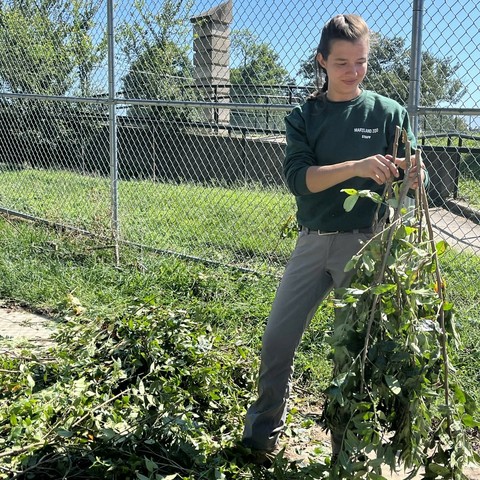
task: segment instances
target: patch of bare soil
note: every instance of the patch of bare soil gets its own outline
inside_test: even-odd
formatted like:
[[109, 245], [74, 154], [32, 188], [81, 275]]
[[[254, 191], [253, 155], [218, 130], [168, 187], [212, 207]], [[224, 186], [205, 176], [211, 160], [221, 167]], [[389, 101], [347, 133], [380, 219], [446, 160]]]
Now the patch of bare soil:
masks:
[[[295, 425], [287, 425], [287, 429], [280, 442], [280, 446], [285, 448], [285, 456], [291, 460], [306, 465], [320, 461], [325, 457], [330, 455], [331, 449], [330, 436], [325, 430], [321, 422], [321, 406], [309, 404], [298, 408], [303, 412], [309, 412], [299, 415], [302, 419], [299, 425], [295, 419]], [[381, 474], [390, 480], [403, 480], [408, 477], [409, 472], [400, 467], [397, 471], [391, 472], [387, 466]], [[467, 466], [463, 472], [469, 480], [480, 480], [480, 465], [472, 465]], [[472, 432], [472, 443], [476, 451], [480, 451], [479, 431]], [[421, 471], [413, 478], [417, 480], [424, 478]]]

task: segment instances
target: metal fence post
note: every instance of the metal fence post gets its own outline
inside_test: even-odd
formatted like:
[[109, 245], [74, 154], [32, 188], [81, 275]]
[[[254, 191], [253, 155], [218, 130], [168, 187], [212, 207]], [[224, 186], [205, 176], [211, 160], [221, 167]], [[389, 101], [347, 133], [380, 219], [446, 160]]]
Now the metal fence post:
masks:
[[424, 4], [423, 0], [414, 0], [413, 4], [412, 27], [411, 55], [410, 66], [410, 80], [409, 87], [408, 108], [412, 121], [412, 127], [415, 138], [418, 133], [418, 109], [420, 105], [421, 67], [422, 69], [422, 38], [423, 18]]
[[109, 90], [108, 94], [109, 116], [109, 143], [110, 165], [111, 193], [111, 222], [112, 236], [114, 243], [116, 264], [119, 265], [119, 226], [118, 203], [118, 166], [117, 143], [117, 129], [116, 106], [115, 79], [115, 73], [114, 68], [115, 64], [114, 47], [115, 43], [114, 34], [114, 24], [113, 19], [114, 15], [113, 0], [107, 0], [107, 23], [108, 45], [108, 84]]

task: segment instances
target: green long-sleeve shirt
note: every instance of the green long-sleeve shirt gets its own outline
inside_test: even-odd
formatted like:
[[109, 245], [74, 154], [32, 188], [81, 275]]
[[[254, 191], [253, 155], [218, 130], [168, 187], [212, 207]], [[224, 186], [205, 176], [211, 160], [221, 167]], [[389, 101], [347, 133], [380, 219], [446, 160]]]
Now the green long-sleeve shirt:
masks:
[[[361, 94], [351, 101], [339, 102], [332, 102], [327, 99], [316, 99], [308, 100], [302, 105], [294, 108], [286, 118], [287, 147], [284, 163], [284, 174], [289, 188], [296, 197], [298, 223], [313, 230], [334, 231], [348, 231], [353, 229], [371, 227], [377, 206], [373, 201], [361, 197], [351, 212], [345, 212], [343, 205], [346, 195], [341, 189], [350, 188], [382, 192], [384, 187], [377, 184], [372, 179], [355, 177], [317, 193], [310, 192], [306, 185], [306, 171], [311, 166], [330, 165], [350, 160], [358, 160], [372, 155], [392, 153], [396, 126], [406, 130], [414, 148], [414, 139], [406, 109], [402, 107], [395, 101], [364, 89]], [[403, 144], [399, 144], [398, 157], [404, 156]]]

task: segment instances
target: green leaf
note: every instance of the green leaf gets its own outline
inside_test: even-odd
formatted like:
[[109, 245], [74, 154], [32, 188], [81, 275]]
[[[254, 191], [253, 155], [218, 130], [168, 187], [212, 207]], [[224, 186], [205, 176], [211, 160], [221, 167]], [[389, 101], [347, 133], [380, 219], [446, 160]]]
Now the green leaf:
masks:
[[359, 196], [363, 198], [368, 198], [375, 202], [376, 203], [381, 203], [382, 201], [382, 197], [376, 192], [365, 190], [363, 190], [359, 192]]
[[438, 255], [443, 255], [441, 254], [445, 253], [448, 248], [448, 245], [446, 241], [442, 240], [436, 243], [436, 251]]
[[391, 284], [381, 284], [377, 285], [372, 288], [372, 292], [375, 294], [381, 294], [395, 290], [396, 286], [397, 285]]
[[381, 475], [377, 474], [373, 472], [369, 472], [368, 475], [368, 479], [371, 480], [387, 480], [387, 478]]
[[427, 470], [437, 475], [440, 475], [445, 476], [450, 474], [451, 472], [449, 468], [439, 465], [440, 464], [431, 463], [430, 465], [429, 463]]
[[453, 308], [453, 304], [450, 302], [445, 301], [442, 306], [442, 307], [444, 311], [448, 311], [452, 309]]
[[348, 189], [342, 189], [341, 192], [343, 192], [347, 194], [348, 195], [356, 195], [358, 194], [358, 190], [350, 188], [346, 188]]
[[57, 429], [56, 433], [60, 436], [62, 437], [69, 438], [73, 436], [73, 432], [68, 430], [63, 429], [59, 428], [61, 429]]
[[395, 209], [398, 208], [398, 199], [392, 198], [387, 200], [387, 205]]
[[150, 480], [149, 477], [146, 476], [138, 472], [137, 473], [137, 480]]
[[158, 464], [146, 457], [145, 458], [145, 464], [148, 471], [148, 472], [152, 473], [154, 470], [158, 469]]
[[399, 395], [401, 392], [401, 387], [399, 382], [398, 379], [388, 375], [385, 375], [385, 380], [387, 385], [394, 395]]
[[354, 207], [358, 200], [358, 195], [353, 195], [355, 196], [350, 196], [346, 198], [343, 205], [344, 209], [346, 212], [350, 212]]
[[347, 272], [355, 268], [357, 264], [358, 260], [358, 257], [353, 257], [352, 259], [348, 261], [344, 269], [345, 272]]
[[480, 422], [479, 422], [474, 419], [472, 415], [468, 414], [464, 414], [462, 417], [462, 424], [467, 427], [478, 427], [480, 426]]
[[33, 388], [35, 386], [35, 382], [33, 378], [29, 373], [27, 376], [27, 382], [30, 388]]
[[460, 387], [458, 384], [451, 384], [451, 389], [453, 390], [456, 401], [462, 404], [464, 404], [466, 401], [466, 397], [465, 393]]

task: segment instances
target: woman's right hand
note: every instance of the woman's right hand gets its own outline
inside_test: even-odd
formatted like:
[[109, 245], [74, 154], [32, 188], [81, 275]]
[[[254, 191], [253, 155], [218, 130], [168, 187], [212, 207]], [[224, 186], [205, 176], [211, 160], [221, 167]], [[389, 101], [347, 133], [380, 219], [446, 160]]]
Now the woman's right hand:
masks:
[[356, 161], [355, 164], [357, 172], [356, 176], [373, 179], [378, 185], [384, 184], [394, 178], [399, 177], [399, 172], [397, 166], [390, 160], [386, 157], [380, 154], [372, 156]]

